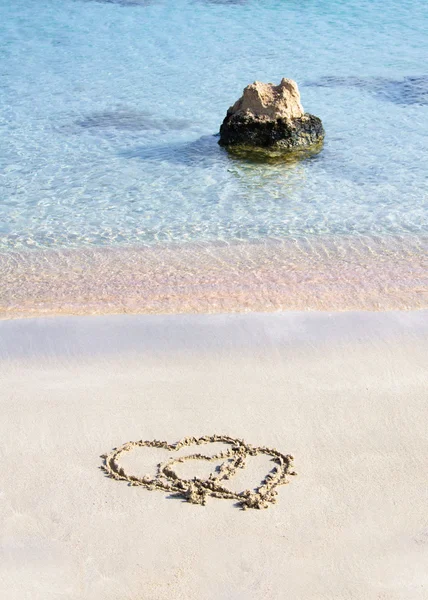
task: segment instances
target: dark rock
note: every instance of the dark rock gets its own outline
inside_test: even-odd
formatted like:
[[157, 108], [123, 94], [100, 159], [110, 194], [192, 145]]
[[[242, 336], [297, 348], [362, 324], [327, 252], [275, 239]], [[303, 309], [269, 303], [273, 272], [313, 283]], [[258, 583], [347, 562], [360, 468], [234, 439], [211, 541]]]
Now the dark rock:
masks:
[[321, 119], [306, 112], [302, 117], [290, 120], [283, 118], [268, 120], [259, 118], [249, 115], [245, 116], [228, 114], [224, 120], [220, 130], [220, 145], [227, 146], [238, 145], [288, 150], [308, 147], [321, 142], [324, 137], [324, 131]]

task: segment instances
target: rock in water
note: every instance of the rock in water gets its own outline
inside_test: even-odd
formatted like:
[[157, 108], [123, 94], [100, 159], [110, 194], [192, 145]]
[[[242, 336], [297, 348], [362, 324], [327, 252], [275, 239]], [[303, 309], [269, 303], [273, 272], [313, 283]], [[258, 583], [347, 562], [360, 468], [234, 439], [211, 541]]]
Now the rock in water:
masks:
[[220, 129], [220, 137], [219, 144], [228, 147], [247, 147], [278, 151], [285, 151], [305, 149], [313, 146], [320, 145], [325, 135], [321, 120], [317, 117], [305, 112], [301, 104], [297, 83], [290, 79], [283, 78], [278, 86], [268, 83], [255, 82], [244, 89], [242, 97], [229, 109]]

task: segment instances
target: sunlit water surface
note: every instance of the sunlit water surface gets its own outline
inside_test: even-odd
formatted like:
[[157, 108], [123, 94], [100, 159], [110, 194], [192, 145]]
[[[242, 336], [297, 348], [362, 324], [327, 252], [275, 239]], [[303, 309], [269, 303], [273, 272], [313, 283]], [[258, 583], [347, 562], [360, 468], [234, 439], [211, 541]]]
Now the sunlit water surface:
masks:
[[[0, 0], [0, 109], [1, 143], [0, 251], [9, 271], [11, 256], [32, 255], [35, 263], [50, 250], [125, 247], [156, 247], [171, 243], [197, 248], [199, 244], [228, 244], [265, 242], [306, 244], [306, 248], [338, 248], [341, 239], [381, 240], [396, 253], [421, 259], [415, 251], [428, 234], [427, 197], [428, 89], [427, 50], [428, 4], [415, 0], [286, 1], [280, 0], [105, 0], [22, 0], [18, 3]], [[278, 82], [284, 76], [298, 80], [305, 109], [321, 117], [327, 134], [323, 150], [315, 157], [296, 163], [260, 164], [232, 158], [218, 146], [215, 135], [228, 107], [239, 97], [244, 86], [255, 80]], [[375, 242], [376, 254], [384, 246]]]

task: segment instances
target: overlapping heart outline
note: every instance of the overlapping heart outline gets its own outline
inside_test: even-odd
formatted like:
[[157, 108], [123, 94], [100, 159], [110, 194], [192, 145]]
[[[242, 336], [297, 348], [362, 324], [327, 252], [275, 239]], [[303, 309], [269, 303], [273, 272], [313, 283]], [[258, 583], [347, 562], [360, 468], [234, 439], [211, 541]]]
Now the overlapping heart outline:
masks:
[[[131, 486], [142, 486], [150, 490], [159, 490], [171, 493], [191, 503], [205, 505], [208, 496], [235, 500], [242, 509], [252, 508], [256, 509], [267, 508], [276, 502], [278, 492], [276, 488], [289, 482], [289, 477], [297, 474], [293, 469], [293, 456], [264, 446], [254, 447], [238, 438], [216, 434], [199, 438], [187, 437], [174, 444], [159, 440], [128, 442], [117, 448], [110, 453], [102, 455], [104, 462], [101, 468], [110, 478], [127, 481]], [[211, 456], [198, 453], [170, 459], [157, 465], [157, 471], [154, 477], [147, 476], [141, 477], [127, 474], [119, 462], [121, 455], [138, 447], [150, 447], [159, 448], [175, 452], [184, 447], [220, 442], [229, 445], [228, 449]], [[247, 457], [261, 454], [271, 456], [275, 466], [264, 478], [260, 485], [252, 490], [234, 492], [220, 483], [224, 480], [229, 480], [240, 469], [245, 467]], [[226, 459], [206, 480], [196, 477], [190, 479], [181, 479], [173, 468], [176, 464], [191, 460], [216, 461]]]

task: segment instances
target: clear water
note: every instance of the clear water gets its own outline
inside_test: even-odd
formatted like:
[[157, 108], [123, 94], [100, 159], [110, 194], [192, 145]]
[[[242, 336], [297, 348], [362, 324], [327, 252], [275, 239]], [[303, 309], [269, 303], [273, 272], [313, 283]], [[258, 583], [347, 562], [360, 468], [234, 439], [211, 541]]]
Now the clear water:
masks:
[[[425, 236], [428, 231], [427, 202], [428, 91], [428, 4], [419, 0], [307, 0], [179, 0], [19, 0], [0, 0], [0, 250], [5, 251], [22, 249], [125, 245], [151, 245], [161, 242], [196, 242], [353, 236]], [[227, 109], [240, 95], [244, 86], [256, 79], [277, 82], [285, 76], [299, 81], [304, 109], [322, 117], [327, 135], [324, 149], [317, 157], [295, 164], [260, 165], [234, 160], [217, 145], [216, 133]]]

